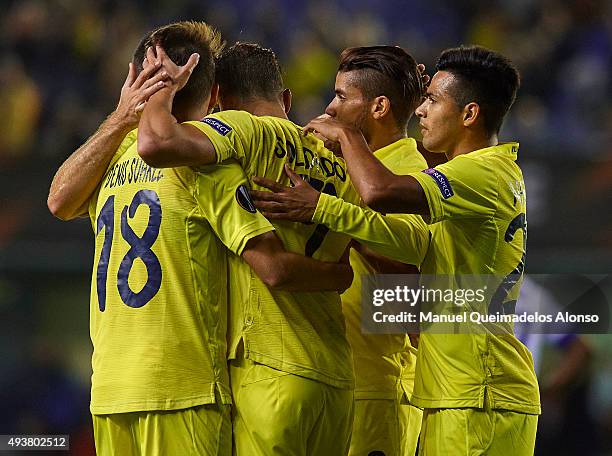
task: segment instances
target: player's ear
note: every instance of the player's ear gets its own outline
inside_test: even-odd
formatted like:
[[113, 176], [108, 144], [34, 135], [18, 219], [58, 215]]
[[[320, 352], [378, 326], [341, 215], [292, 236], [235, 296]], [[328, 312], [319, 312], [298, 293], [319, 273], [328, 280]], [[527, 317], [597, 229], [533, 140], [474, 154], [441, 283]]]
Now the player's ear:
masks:
[[474, 125], [479, 118], [480, 108], [479, 103], [471, 102], [464, 106], [463, 113], [463, 122], [464, 126], [469, 127]]
[[210, 115], [214, 109], [217, 105], [219, 97], [219, 86], [216, 82], [211, 88], [211, 92], [210, 99], [207, 111]]
[[282, 92], [282, 100], [284, 108], [285, 113], [288, 114], [291, 108], [292, 100], [292, 94], [289, 88], [285, 88]]
[[371, 105], [371, 113], [372, 117], [376, 120], [380, 120], [391, 112], [391, 103], [389, 99], [385, 96], [379, 96], [374, 98]]

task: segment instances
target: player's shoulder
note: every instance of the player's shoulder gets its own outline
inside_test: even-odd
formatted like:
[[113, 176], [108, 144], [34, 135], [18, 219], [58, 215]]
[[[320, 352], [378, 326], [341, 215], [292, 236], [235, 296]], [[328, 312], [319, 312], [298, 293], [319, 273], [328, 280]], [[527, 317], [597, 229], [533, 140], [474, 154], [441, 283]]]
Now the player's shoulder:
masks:
[[257, 116], [245, 111], [233, 110], [221, 111], [207, 116], [201, 121], [209, 124], [210, 126], [220, 128], [226, 134], [233, 130], [254, 130], [278, 135], [280, 131], [289, 132], [293, 135], [297, 135], [302, 132], [302, 127], [296, 124], [289, 119], [272, 116]]
[[290, 133], [291, 135], [296, 137], [302, 133], [302, 127], [289, 119], [273, 116], [254, 116], [255, 120], [263, 128], [272, 130], [278, 132], [282, 130], [286, 133]]
[[[454, 188], [456, 194], [457, 188], [471, 189], [469, 191], [477, 191], [481, 193], [491, 193], [498, 188], [499, 180], [499, 173], [496, 166], [489, 160], [481, 155], [469, 153], [457, 156], [446, 162], [423, 170], [421, 172], [430, 176], [440, 188], [450, 189], [451, 197]], [[419, 171], [418, 175], [421, 176]]]
[[257, 124], [262, 135], [268, 137], [275, 137], [289, 144], [294, 146], [298, 149], [305, 149], [317, 155], [321, 155], [320, 151], [324, 149], [325, 151], [323, 155], [329, 154], [333, 156], [332, 152], [324, 148], [323, 142], [315, 137], [311, 134], [303, 135], [303, 127], [299, 125], [287, 118], [272, 116], [255, 116]]
[[132, 144], [136, 142], [138, 135], [138, 129], [136, 128], [132, 130], [123, 138], [122, 144], [128, 145], [128, 147], [132, 145]]
[[135, 147], [138, 135], [138, 130], [139, 129], [135, 128], [126, 135], [123, 139], [121, 143], [115, 152], [107, 168], [108, 169], [112, 168], [116, 163], [116, 162], [122, 158], [131, 147]]
[[522, 177], [522, 172], [517, 162], [516, 163], [519, 144], [515, 142], [510, 142], [499, 144], [486, 149], [481, 153], [475, 154], [472, 164], [480, 169], [487, 170], [490, 174], [494, 174], [499, 179], [505, 180], [509, 178], [517, 178]]
[[435, 168], [441, 171], [458, 172], [471, 175], [488, 174], [494, 174], [496, 168], [491, 163], [497, 159], [490, 148], [486, 150], [482, 150], [461, 154], [444, 163], [435, 166]]
[[508, 143], [502, 143], [481, 149], [457, 156], [453, 161], [460, 159], [460, 161], [455, 163], [463, 163], [463, 161], [470, 161], [476, 163], [481, 163], [486, 162], [490, 163], [493, 161], [516, 162], [519, 144], [515, 142], [510, 142]]
[[257, 122], [255, 117], [246, 111], [231, 110], [221, 111], [208, 115], [199, 121], [208, 125], [219, 132], [221, 134], [225, 136], [235, 129], [242, 129], [250, 127]]
[[407, 145], [406, 147], [407, 153], [413, 160], [421, 165], [423, 165], [423, 169], [427, 167], [427, 161], [425, 157], [421, 151], [422, 146], [415, 138], [409, 137], [407, 140]]
[[248, 142], [258, 135], [259, 130], [257, 127], [255, 117], [246, 111], [228, 110], [210, 114], [199, 120], [192, 120], [183, 122], [196, 128], [208, 136], [210, 140], [214, 142], [219, 141], [233, 143]]
[[398, 141], [394, 152], [394, 156], [389, 157], [390, 161], [397, 169], [390, 169], [397, 174], [408, 174], [424, 170], [428, 167], [427, 161], [419, 149], [417, 141], [412, 136]]
[[123, 139], [116, 152], [114, 158], [122, 156], [131, 146], [135, 145], [137, 140], [138, 134], [138, 130], [139, 129], [135, 128], [128, 133]]

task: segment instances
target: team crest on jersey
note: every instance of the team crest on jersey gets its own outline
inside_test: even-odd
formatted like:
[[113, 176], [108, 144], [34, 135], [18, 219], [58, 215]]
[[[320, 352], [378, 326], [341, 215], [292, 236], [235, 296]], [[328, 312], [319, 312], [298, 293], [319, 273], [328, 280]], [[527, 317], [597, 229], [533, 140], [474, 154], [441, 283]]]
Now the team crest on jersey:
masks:
[[256, 209], [251, 197], [249, 190], [246, 185], [240, 185], [237, 189], [235, 195], [237, 201], [240, 206], [244, 209], [251, 213], [255, 213]]
[[209, 125], [220, 134], [223, 136], [225, 136], [231, 132], [232, 128], [228, 125], [217, 119], [210, 117], [205, 118], [200, 121]]
[[435, 181], [440, 190], [443, 197], [445, 199], [449, 198], [454, 195], [452, 188], [448, 179], [443, 173], [438, 170], [434, 168], [429, 168], [422, 171], [422, 172], [431, 176]]

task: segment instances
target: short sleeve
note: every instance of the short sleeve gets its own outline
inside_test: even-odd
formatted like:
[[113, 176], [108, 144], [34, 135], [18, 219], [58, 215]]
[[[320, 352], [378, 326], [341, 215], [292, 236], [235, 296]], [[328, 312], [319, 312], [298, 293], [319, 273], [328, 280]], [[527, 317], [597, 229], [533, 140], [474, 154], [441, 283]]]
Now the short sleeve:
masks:
[[209, 166], [206, 173], [196, 173], [196, 183], [195, 196], [201, 211], [217, 236], [226, 247], [236, 254], [241, 255], [248, 241], [257, 236], [275, 229], [268, 220], [256, 210], [250, 195], [248, 181], [244, 172], [238, 163], [231, 161], [222, 164]]
[[418, 172], [409, 174], [417, 180], [421, 186], [427, 199], [430, 211], [430, 223], [435, 223], [445, 220], [460, 218], [486, 217], [494, 214], [497, 207], [498, 187], [497, 176], [494, 169], [481, 158], [472, 158], [467, 155], [457, 157], [444, 164]]
[[189, 121], [184, 123], [194, 126], [205, 134], [212, 143], [216, 153], [217, 164], [229, 159], [235, 159], [241, 162], [247, 158], [252, 147], [251, 145], [257, 132], [256, 122], [252, 115], [243, 111], [224, 111], [207, 116], [199, 121]]

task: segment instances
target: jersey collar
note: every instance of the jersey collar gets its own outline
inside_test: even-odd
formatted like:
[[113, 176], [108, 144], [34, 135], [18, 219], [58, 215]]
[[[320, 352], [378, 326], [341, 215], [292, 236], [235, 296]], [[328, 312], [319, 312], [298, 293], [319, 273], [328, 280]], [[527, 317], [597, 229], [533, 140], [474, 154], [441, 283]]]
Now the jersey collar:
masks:
[[415, 149], [417, 148], [416, 140], [410, 137], [400, 139], [386, 146], [374, 151], [374, 155], [378, 160], [383, 160], [389, 157], [402, 150], [403, 148], [408, 147]]
[[510, 158], [515, 161], [517, 157], [519, 146], [519, 142], [509, 142], [505, 143], [500, 143], [497, 145], [473, 151], [464, 155], [473, 157], [486, 155], [491, 154], [507, 155]]

